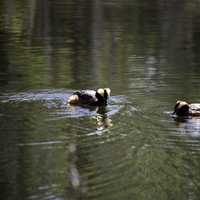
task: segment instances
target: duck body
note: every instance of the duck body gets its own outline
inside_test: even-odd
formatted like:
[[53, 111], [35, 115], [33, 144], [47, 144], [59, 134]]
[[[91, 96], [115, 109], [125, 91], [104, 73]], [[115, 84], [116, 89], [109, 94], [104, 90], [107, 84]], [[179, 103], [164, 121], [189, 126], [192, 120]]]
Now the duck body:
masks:
[[174, 109], [174, 114], [176, 114], [178, 116], [200, 116], [200, 103], [192, 103], [190, 104], [185, 101], [180, 101], [180, 100], [176, 102]]
[[191, 103], [193, 104], [189, 104], [190, 110], [192, 116], [200, 116], [200, 103]]
[[69, 97], [68, 102], [71, 105], [88, 106], [106, 106], [107, 104], [108, 97], [110, 96], [110, 91], [112, 91], [108, 88], [101, 88], [97, 90], [83, 90], [75, 92]]

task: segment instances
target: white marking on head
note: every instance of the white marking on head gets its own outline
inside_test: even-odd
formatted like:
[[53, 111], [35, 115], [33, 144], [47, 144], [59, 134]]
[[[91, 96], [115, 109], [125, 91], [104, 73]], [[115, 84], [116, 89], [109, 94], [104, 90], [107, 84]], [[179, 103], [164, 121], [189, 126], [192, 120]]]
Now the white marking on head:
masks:
[[99, 88], [97, 91], [97, 93], [101, 95], [103, 98], [104, 96], [104, 89], [103, 88]]
[[105, 89], [108, 95], [109, 96], [110, 96], [111, 90], [110, 88], [104, 88], [104, 91]]
[[179, 108], [183, 107], [181, 106], [189, 105], [187, 102], [178, 100], [176, 103], [176, 104], [178, 107]]
[[103, 98], [105, 94], [104, 92], [106, 91], [107, 95], [110, 96], [111, 90], [110, 88], [99, 88], [97, 91], [97, 93], [101, 95]]

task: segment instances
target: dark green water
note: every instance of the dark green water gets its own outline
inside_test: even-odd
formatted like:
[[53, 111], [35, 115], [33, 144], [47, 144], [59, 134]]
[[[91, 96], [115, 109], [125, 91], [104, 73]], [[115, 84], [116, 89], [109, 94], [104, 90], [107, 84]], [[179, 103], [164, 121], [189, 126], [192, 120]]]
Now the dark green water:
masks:
[[[2, 0], [0, 4], [0, 165], [0, 200], [44, 200], [48, 199], [65, 200], [85, 199], [120, 200], [132, 199], [141, 200], [189, 200], [198, 200], [200, 195], [200, 118], [188, 119], [182, 122], [175, 121], [170, 115], [177, 99], [182, 99], [192, 102], [200, 102], [200, 3], [194, 0], [176, 1], [110, 0], [104, 1], [58, 0], [60, 1], [40, 0]], [[112, 91], [108, 107], [104, 110], [89, 110], [77, 107], [68, 107], [66, 102], [70, 94], [79, 89], [94, 89], [99, 87], [110, 87]]]

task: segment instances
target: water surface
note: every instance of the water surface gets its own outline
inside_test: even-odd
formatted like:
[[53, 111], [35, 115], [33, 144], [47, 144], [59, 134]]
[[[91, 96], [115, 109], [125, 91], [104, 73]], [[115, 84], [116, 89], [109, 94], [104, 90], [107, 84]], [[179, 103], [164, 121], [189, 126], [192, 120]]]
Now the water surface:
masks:
[[[191, 102], [199, 102], [200, 68], [199, 64], [200, 42], [199, 36], [200, 30], [199, 12], [200, 4], [196, 1], [178, 1], [168, 2], [160, 0], [151, 2], [115, 0], [103, 1], [97, 0], [91, 1], [65, 0], [55, 1], [29, 1], [3, 0], [0, 4], [0, 129], [1, 136], [0, 145], [0, 199], [100, 199], [104, 200], [113, 199], [156, 199], [160, 200], [171, 199], [199, 199], [200, 192], [200, 118], [191, 118], [179, 120], [171, 116], [176, 100], [181, 99]], [[79, 89], [95, 89], [99, 87], [110, 87], [112, 91], [108, 106], [104, 109], [95, 108], [91, 110], [67, 105], [67, 99], [75, 91]]]

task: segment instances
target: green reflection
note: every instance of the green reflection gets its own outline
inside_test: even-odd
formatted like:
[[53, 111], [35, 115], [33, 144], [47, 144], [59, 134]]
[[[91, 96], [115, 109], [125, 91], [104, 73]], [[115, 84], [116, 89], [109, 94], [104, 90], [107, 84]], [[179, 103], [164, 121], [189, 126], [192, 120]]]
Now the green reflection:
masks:
[[[199, 3], [195, 1], [169, 2], [159, 0], [151, 2], [132, 0], [87, 1], [73, 0], [64, 1], [34, 0], [23, 1], [15, 0], [2, 0], [0, 4], [0, 89], [1, 96], [13, 92], [38, 90], [52, 88], [83, 89], [87, 88], [110, 87], [114, 95], [123, 95], [127, 97], [127, 102], [122, 102], [123, 109], [111, 116], [96, 112], [94, 116], [55, 118], [51, 116], [57, 112], [64, 112], [66, 108], [49, 108], [41, 102], [3, 102], [0, 95], [0, 131], [2, 135], [0, 145], [1, 152], [0, 157], [1, 169], [0, 191], [4, 199], [25, 199], [30, 198], [41, 199], [45, 198], [84, 199], [199, 199], [199, 134], [194, 137], [191, 133], [197, 130], [200, 123], [187, 121], [180, 126], [166, 113], [172, 111], [176, 99], [184, 99], [194, 102], [198, 101], [200, 79], [199, 72]], [[75, 151], [70, 150], [74, 145]]]

